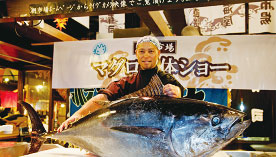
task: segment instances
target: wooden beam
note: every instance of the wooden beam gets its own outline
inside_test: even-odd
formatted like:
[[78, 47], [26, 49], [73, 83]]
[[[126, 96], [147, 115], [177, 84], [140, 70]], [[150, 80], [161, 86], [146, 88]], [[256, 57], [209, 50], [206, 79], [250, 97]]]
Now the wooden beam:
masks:
[[163, 36], [163, 34], [158, 26], [155, 22], [150, 15], [148, 11], [138, 10], [136, 10], [137, 14], [143, 22], [151, 31], [155, 36]]
[[[4, 23], [0, 24], [0, 33], [6, 36], [5, 38], [2, 36], [1, 40], [11, 44], [16, 45], [23, 48], [31, 50], [32, 48], [29, 43], [30, 42], [52, 42], [61, 41], [61, 40], [54, 37], [41, 31], [38, 29], [31, 26], [21, 25], [23, 26], [21, 26], [14, 22], [10, 23]], [[47, 51], [49, 54], [49, 51], [45, 50], [43, 53], [43, 54], [47, 54]], [[22, 41], [23, 37], [26, 40]], [[51, 54], [50, 54], [46, 56], [51, 56]], [[44, 51], [44, 50], [40, 50], [43, 51]]]
[[79, 40], [75, 38], [55, 28], [45, 23], [44, 22], [44, 27], [42, 29], [38, 29], [41, 31], [48, 34], [61, 40], [62, 41], [75, 41]]
[[1, 41], [0, 40], [0, 45], [4, 45], [10, 47], [14, 49], [28, 54], [39, 57], [45, 59], [52, 60], [52, 58], [48, 56], [38, 53], [25, 49], [11, 44]]
[[[49, 70], [49, 68], [39, 66], [35, 65], [25, 65], [24, 64], [23, 69], [27, 71], [38, 70]], [[46, 66], [50, 67], [53, 65], [48, 65]]]
[[186, 26], [187, 26], [184, 13], [184, 9], [174, 9], [170, 10], [164, 10], [164, 14], [169, 24], [172, 28], [172, 33], [178, 35], [178, 36], [181, 35], [181, 30]]
[[31, 43], [32, 46], [41, 46], [54, 45], [54, 42], [48, 42], [44, 43]]
[[[55, 28], [48, 24], [44, 23], [44, 27], [42, 29], [38, 29], [41, 31], [62, 41], [75, 41], [79, 40], [75, 38]], [[44, 43], [33, 43], [30, 45], [35, 46], [39, 46], [54, 45], [54, 42], [46, 42]]]
[[156, 24], [164, 36], [173, 36], [172, 32], [171, 32], [170, 28], [169, 28], [167, 23], [161, 14], [161, 12], [159, 11], [150, 11], [149, 14], [152, 18], [153, 20]]
[[10, 68], [18, 70], [22, 70], [23, 69], [23, 65], [19, 64], [4, 60], [0, 59], [0, 65], [1, 69], [2, 67], [6, 68]]
[[[44, 27], [42, 28], [38, 28], [30, 26], [24, 26], [26, 25], [20, 26], [15, 23], [4, 23], [6, 24], [2, 24], [2, 26], [4, 29], [8, 29], [9, 31], [13, 33], [15, 32], [17, 33], [15, 37], [19, 36], [30, 39], [34, 41], [39, 41], [42, 43], [49, 43], [47, 44], [40, 44], [43, 45], [54, 45], [51, 43], [61, 41], [74, 41], [79, 40], [61, 31], [46, 23], [44, 23]], [[38, 45], [41, 43], [35, 43]]]
[[140, 28], [135, 28], [119, 29], [114, 29], [113, 32], [113, 38], [122, 38], [137, 37], [142, 37], [148, 35], [150, 35], [150, 31], [149, 28], [145, 27], [138, 27]]
[[4, 54], [1, 54], [0, 52], [0, 56], [1, 56], [14, 59], [15, 60], [21, 61], [27, 63], [32, 64], [43, 67], [50, 69], [51, 69], [51, 67], [46, 65], [44, 65], [30, 61], [18, 58]]

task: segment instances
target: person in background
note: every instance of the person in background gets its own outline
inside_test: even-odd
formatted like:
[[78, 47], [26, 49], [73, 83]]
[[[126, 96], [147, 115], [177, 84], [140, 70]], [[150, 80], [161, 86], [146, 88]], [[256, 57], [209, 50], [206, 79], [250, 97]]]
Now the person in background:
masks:
[[123, 96], [134, 92], [145, 87], [150, 81], [153, 75], [154, 76], [156, 73], [164, 85], [163, 89], [163, 93], [168, 96], [178, 98], [182, 97], [184, 92], [184, 87], [170, 74], [166, 73], [160, 69], [158, 65], [159, 61], [161, 47], [160, 43], [157, 38], [150, 36], [144, 36], [137, 41], [136, 50], [135, 49], [136, 56], [138, 60], [139, 65], [139, 69], [138, 73], [135, 73], [129, 76], [124, 77], [117, 81], [111, 82], [106, 89], [100, 90], [98, 95], [93, 97], [87, 102], [76, 112], [69, 118], [64, 122], [61, 125], [57, 130], [59, 132], [67, 128], [70, 123], [75, 121], [86, 115], [99, 109], [103, 106], [96, 102], [103, 101], [112, 101], [117, 99]]

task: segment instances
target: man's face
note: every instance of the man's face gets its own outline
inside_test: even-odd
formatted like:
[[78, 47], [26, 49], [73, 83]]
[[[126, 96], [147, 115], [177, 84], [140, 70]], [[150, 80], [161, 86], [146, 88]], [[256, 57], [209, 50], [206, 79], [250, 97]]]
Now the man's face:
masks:
[[142, 70], [151, 69], [155, 67], [157, 65], [160, 53], [160, 52], [155, 45], [150, 42], [144, 42], [139, 44], [136, 50], [136, 55], [139, 63]]

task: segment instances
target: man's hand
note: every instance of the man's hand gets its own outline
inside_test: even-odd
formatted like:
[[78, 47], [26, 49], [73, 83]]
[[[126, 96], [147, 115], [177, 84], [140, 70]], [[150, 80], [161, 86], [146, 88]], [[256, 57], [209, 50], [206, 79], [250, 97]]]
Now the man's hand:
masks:
[[63, 122], [59, 128], [58, 127], [57, 132], [62, 132], [63, 130], [68, 128], [69, 124], [76, 121], [82, 117], [78, 115], [72, 115], [72, 116], [67, 119], [67, 120]]
[[181, 98], [181, 91], [179, 87], [171, 84], [166, 84], [163, 88], [163, 93], [168, 96], [177, 98]]

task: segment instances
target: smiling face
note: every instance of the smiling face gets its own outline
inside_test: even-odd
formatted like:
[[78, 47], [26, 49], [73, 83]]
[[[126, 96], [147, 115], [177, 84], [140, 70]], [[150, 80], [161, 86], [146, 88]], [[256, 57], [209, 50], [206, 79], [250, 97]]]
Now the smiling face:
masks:
[[154, 44], [150, 42], [141, 42], [137, 47], [136, 52], [136, 56], [138, 60], [138, 64], [139, 63], [142, 70], [151, 69], [155, 67], [157, 65], [160, 54], [160, 52]]

